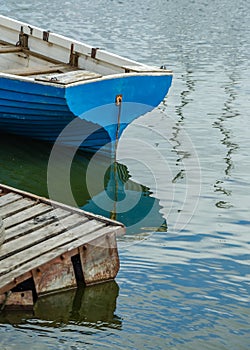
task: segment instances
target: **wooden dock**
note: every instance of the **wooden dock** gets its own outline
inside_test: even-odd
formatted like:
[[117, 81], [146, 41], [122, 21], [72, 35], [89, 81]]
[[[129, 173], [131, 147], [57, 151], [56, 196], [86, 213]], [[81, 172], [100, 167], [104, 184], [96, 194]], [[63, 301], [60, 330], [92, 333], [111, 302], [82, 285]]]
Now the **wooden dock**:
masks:
[[0, 247], [0, 307], [32, 306], [40, 294], [55, 292], [63, 288], [73, 288], [80, 284], [89, 285], [115, 279], [119, 269], [119, 259], [116, 240], [116, 235], [125, 233], [124, 224], [99, 216], [44, 198], [0, 184], [0, 214], [2, 218], [5, 231], [5, 241]]

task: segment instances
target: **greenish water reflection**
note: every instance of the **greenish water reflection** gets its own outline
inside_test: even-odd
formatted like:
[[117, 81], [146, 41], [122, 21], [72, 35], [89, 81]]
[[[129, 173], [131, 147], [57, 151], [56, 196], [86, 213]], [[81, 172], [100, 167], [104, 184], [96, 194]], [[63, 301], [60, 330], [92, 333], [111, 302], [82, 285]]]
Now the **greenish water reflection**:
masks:
[[[131, 180], [127, 167], [119, 163], [112, 163], [111, 159], [81, 152], [72, 153], [72, 149], [65, 147], [61, 147], [50, 167], [50, 178], [52, 182], [48, 187], [48, 165], [51, 154], [52, 146], [46, 143], [0, 133], [0, 149], [5, 151], [0, 151], [0, 182], [17, 188], [67, 204], [79, 207], [87, 211], [123, 222], [127, 227], [127, 233], [137, 233], [148, 227], [158, 229], [165, 221], [160, 213], [159, 201], [153, 197], [149, 188]], [[70, 170], [67, 169], [67, 164], [70, 164]]]
[[115, 281], [111, 281], [102, 284], [89, 287], [80, 287], [76, 289], [69, 290], [58, 293], [40, 297], [35, 304], [34, 311], [7, 311], [0, 313], [0, 322], [3, 323], [19, 324], [24, 323], [37, 319], [43, 320], [43, 323], [39, 322], [39, 326], [53, 327], [68, 324], [72, 322], [75, 324], [89, 326], [96, 328], [111, 327], [119, 329], [122, 323], [120, 318], [115, 315], [116, 306], [116, 302], [119, 292], [119, 287]]

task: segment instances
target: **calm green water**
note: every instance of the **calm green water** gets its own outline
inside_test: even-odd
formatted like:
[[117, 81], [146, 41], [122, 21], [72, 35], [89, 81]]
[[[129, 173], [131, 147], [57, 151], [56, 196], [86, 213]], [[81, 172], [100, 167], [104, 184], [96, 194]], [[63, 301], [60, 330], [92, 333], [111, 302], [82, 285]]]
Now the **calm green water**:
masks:
[[[196, 0], [118, 1], [98, 0], [86, 1], [30, 0], [16, 2], [9, 0], [0, 4], [0, 13], [44, 27], [131, 58], [159, 66], [165, 64], [174, 71], [173, 85], [167, 98], [157, 110], [140, 118], [127, 129], [119, 145], [119, 182], [114, 185], [107, 160], [90, 158], [80, 153], [74, 159], [69, 180], [76, 203], [82, 208], [109, 216], [116, 208], [117, 218], [128, 225], [128, 235], [119, 241], [121, 268], [115, 282], [83, 290], [73, 291], [42, 299], [37, 303], [34, 314], [3, 314], [0, 318], [0, 349], [141, 349], [214, 349], [247, 350], [250, 345], [250, 221], [249, 217], [250, 205], [249, 114], [250, 76], [249, 65], [250, 45], [249, 38], [250, 4], [244, 0]], [[51, 191], [47, 189], [47, 166], [51, 150], [50, 146], [41, 143], [0, 135], [0, 182], [47, 196]], [[64, 191], [56, 194], [59, 200], [70, 202], [71, 198]], [[56, 180], [64, 188], [65, 176]], [[63, 154], [60, 164], [63, 170], [63, 162], [67, 155]], [[117, 192], [119, 203], [112, 200]]]

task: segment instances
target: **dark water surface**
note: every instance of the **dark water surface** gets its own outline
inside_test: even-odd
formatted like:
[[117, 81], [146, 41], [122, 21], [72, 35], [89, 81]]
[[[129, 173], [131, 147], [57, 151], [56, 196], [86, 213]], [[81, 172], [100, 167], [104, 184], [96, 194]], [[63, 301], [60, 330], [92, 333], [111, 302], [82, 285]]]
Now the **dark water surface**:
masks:
[[[250, 217], [250, 160], [249, 156], [250, 142], [249, 134], [250, 80], [249, 60], [250, 52], [250, 3], [244, 0], [192, 0], [121, 1], [101, 0], [84, 1], [8, 0], [0, 3], [0, 13], [76, 38], [88, 43], [140, 61], [159, 66], [163, 64], [174, 71], [173, 85], [166, 99], [157, 110], [140, 118], [127, 129], [119, 145], [119, 181], [115, 188], [111, 173], [106, 171], [109, 165], [104, 159], [90, 159], [82, 154], [77, 154], [72, 165], [70, 182], [77, 204], [82, 208], [109, 216], [116, 210], [118, 219], [127, 224], [128, 235], [119, 241], [121, 269], [115, 282], [83, 290], [72, 291], [39, 300], [34, 313], [4, 314], [0, 316], [0, 350], [47, 349], [193, 349], [247, 350], [250, 346]], [[50, 154], [50, 146], [37, 142], [0, 135], [0, 182], [47, 196], [47, 165]], [[118, 190], [118, 202], [114, 203], [114, 188]], [[69, 202], [63, 191], [59, 200]]]

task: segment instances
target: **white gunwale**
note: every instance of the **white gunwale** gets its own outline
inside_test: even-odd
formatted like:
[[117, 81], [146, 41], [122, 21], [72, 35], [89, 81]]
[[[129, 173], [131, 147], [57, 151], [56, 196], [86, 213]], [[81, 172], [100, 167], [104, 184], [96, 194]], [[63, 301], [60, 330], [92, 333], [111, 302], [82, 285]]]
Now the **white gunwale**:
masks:
[[[5, 17], [0, 15], [1, 26], [2, 30], [5, 34], [5, 41], [2, 41], [2, 44], [13, 45], [12, 52], [7, 55], [13, 55], [20, 56], [20, 52], [15, 45], [17, 44], [20, 32], [28, 36], [28, 44], [29, 50], [23, 48], [22, 52], [32, 61], [32, 57], [39, 59], [44, 59], [45, 66], [52, 63], [63, 64], [68, 65], [72, 46], [73, 44], [73, 53], [78, 56], [78, 67], [74, 70], [85, 70], [99, 74], [99, 77], [76, 82], [68, 83], [67, 86], [71, 85], [86, 84], [94, 81], [118, 78], [126, 76], [165, 75], [172, 75], [172, 71], [160, 69], [160, 68], [148, 66], [106, 51], [101, 49], [96, 49], [95, 58], [91, 57], [91, 53], [94, 48], [89, 45], [80, 42], [52, 32], [48, 32], [48, 41], [43, 39], [45, 30], [29, 24]], [[0, 76], [15, 80], [15, 74], [8, 73], [5, 69], [0, 68]], [[32, 81], [36, 83], [35, 75], [20, 76], [18, 78], [22, 81]], [[61, 85], [51, 82], [39, 80], [39, 84], [60, 86]], [[49, 61], [46, 61], [46, 57], [49, 57]], [[5, 53], [0, 53], [0, 57]]]

